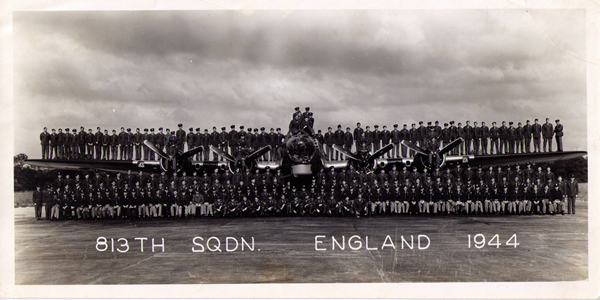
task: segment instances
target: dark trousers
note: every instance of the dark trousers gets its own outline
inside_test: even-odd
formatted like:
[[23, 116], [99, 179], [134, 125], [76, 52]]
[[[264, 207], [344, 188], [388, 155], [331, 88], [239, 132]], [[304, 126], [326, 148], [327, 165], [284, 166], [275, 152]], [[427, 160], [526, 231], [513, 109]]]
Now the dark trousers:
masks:
[[540, 146], [540, 137], [535, 138], [534, 136], [533, 140], [534, 148], [534, 152], [539, 152], [541, 151]]
[[[488, 153], [488, 142], [487, 138], [482, 138], [481, 141], [481, 153], [485, 155], [489, 154]], [[491, 154], [491, 151], [490, 152]]]
[[525, 137], [524, 142], [525, 151], [526, 153], [530, 153], [531, 151], [531, 139], [533, 138], [529, 137]]
[[575, 214], [575, 210], [576, 196], [570, 197], [572, 196], [568, 196], [568, 213], [571, 214]]
[[562, 137], [556, 137], [557, 150], [558, 152], [562, 152], [563, 150], [562, 141]]
[[[544, 137], [543, 140], [543, 151], [545, 152], [552, 152], [552, 137], [548, 138]], [[546, 146], [548, 145], [548, 148]], [[548, 151], [546, 150], [548, 149]]]
[[43, 145], [41, 146], [42, 150], [42, 159], [50, 159], [49, 149], [49, 145]]

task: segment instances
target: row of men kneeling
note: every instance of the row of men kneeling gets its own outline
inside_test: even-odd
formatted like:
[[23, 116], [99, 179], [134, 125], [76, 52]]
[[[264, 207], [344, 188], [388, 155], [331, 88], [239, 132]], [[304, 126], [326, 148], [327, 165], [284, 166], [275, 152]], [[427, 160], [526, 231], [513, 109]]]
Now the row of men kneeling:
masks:
[[[114, 218], [181, 218], [204, 217], [255, 217], [278, 216], [349, 216], [404, 215], [497, 214], [563, 214], [572, 206], [556, 184], [553, 189], [547, 186], [541, 192], [534, 186], [525, 192], [517, 190], [511, 191], [507, 186], [502, 189], [482, 189], [478, 186], [465, 192], [460, 186], [427, 190], [404, 187], [399, 193], [390, 197], [374, 197], [368, 193], [349, 191], [343, 195], [328, 193], [299, 196], [295, 189], [278, 197], [268, 193], [253, 197], [248, 197], [241, 194], [236, 197], [204, 197], [199, 191], [187, 193], [174, 190], [170, 196], [161, 191], [139, 195], [128, 192], [116, 197], [108, 192], [89, 193], [85, 198], [74, 197], [68, 191], [59, 197], [34, 201], [36, 218], [52, 220]], [[37, 195], [43, 195], [38, 188]]]

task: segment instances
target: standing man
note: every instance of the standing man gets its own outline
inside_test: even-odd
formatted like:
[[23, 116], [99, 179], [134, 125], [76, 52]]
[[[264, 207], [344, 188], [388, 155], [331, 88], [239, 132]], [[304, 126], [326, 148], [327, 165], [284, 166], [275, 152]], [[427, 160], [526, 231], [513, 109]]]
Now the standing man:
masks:
[[111, 141], [112, 139], [107, 129], [105, 129], [102, 138], [101, 142], [102, 146], [102, 154], [101, 159], [104, 160], [110, 160], [110, 153]]
[[119, 152], [120, 160], [123, 160], [127, 158], [127, 143], [128, 137], [124, 127], [121, 127], [121, 131], [119, 134], [118, 144], [119, 146]]
[[499, 129], [500, 145], [500, 154], [507, 154], [509, 151], [509, 130], [507, 126], [506, 125], [506, 121], [502, 121], [502, 125]]
[[[411, 136], [409, 131], [407, 128], [407, 124], [403, 124], [403, 128], [400, 132], [400, 141], [404, 140], [408, 140], [407, 141], [411, 139]], [[407, 148], [403, 143], [401, 146], [401, 153], [402, 157], [406, 158], [408, 154]]]
[[[342, 129], [342, 128], [341, 124], [339, 124], [337, 129], [334, 133], [334, 144], [338, 146], [339, 147], [344, 147], [344, 141], [345, 135]], [[343, 160], [343, 154], [341, 154], [337, 149], [335, 152], [335, 160], [339, 160], [337, 159]], [[359, 123], [356, 125], [358, 126], [361, 124]]]
[[[419, 132], [417, 128], [415, 123], [411, 123], [411, 128], [409, 132], [410, 137], [410, 141], [414, 144], [418, 144], [417, 143], [419, 139]], [[410, 152], [410, 157], [414, 157], [415, 153], [416, 153], [415, 151], [411, 149]]]
[[475, 155], [479, 155], [480, 153], [480, 144], [482, 133], [482, 128], [478, 126], [478, 122], [474, 122], [473, 131], [473, 152]]
[[[516, 135], [516, 130], [513, 126], [513, 122], [511, 120], [509, 123], [509, 128], [506, 130], [507, 134], [507, 140], [509, 145], [508, 150], [508, 151], [510, 154], [514, 154], [515, 152], [515, 144], [517, 136]], [[506, 150], [505, 148], [505, 152], [506, 154]]]
[[331, 161], [332, 159], [333, 153], [333, 149], [332, 147], [334, 143], [334, 134], [332, 130], [332, 127], [328, 127], [328, 131], [324, 136], [325, 152], [327, 159], [327, 160]]
[[542, 128], [540, 124], [539, 125], [537, 117], [534, 121], [534, 125], [532, 127], [532, 134], [534, 146], [534, 152], [539, 152], [541, 151], [540, 142], [540, 137], [542, 132]]
[[559, 119], [558, 119], [554, 122], [556, 122], [556, 127], [555, 125], [554, 131], [556, 139], [557, 149], [558, 152], [563, 152], [562, 142], [563, 132], [563, 125], [561, 124]]
[[567, 184], [568, 207], [568, 213], [571, 214], [575, 214], [575, 207], [576, 197], [579, 191], [578, 188], [578, 183], [574, 176], [575, 175], [571, 175], [570, 181]]
[[50, 150], [49, 152], [50, 146], [50, 135], [47, 131], [47, 127], [43, 127], [43, 131], [40, 135], [41, 146], [42, 152], [42, 159], [50, 159]]
[[278, 134], [276, 133], [274, 128], [270, 128], [270, 132], [267, 139], [268, 143], [271, 147], [271, 151], [269, 151], [269, 161], [274, 161], [278, 160], [277, 151], [277, 142]]
[[186, 137], [186, 133], [183, 129], [183, 125], [181, 124], [182, 123], [178, 124], [178, 129], [176, 132], [176, 144], [177, 150], [181, 153], [185, 152], [184, 151], [184, 146]]
[[87, 160], [88, 159], [94, 159], [95, 140], [95, 136], [93, 133], [91, 128], [87, 130], [89, 131], [88, 132], [85, 137], [86, 141]]
[[495, 154], [499, 154], [500, 147], [499, 146], [499, 138], [500, 134], [499, 129], [496, 125], [496, 121], [492, 122], [492, 126], [490, 129], [490, 154], [493, 154], [495, 148]]
[[[112, 132], [111, 139], [110, 143], [111, 155], [112, 160], [118, 160], [118, 155], [120, 144], [120, 137], [117, 133], [115, 129], [113, 129]], [[123, 127], [122, 130], [124, 130]]]
[[203, 160], [208, 161], [210, 156], [210, 147], [212, 139], [211, 140], [211, 135], [208, 131], [208, 129], [204, 129], [204, 131], [202, 135], [200, 137], [203, 148], [203, 156], [204, 154]]
[[[210, 136], [211, 145], [217, 148], [220, 148], [220, 136], [215, 125], [212, 129], [213, 130]], [[217, 161], [218, 159], [218, 155], [215, 151], [213, 154], [213, 161]]]
[[[488, 153], [488, 140], [490, 136], [490, 128], [485, 125], [485, 122], [482, 122], [481, 125], [481, 151], [483, 155], [487, 155]], [[491, 149], [490, 152], [491, 153], [492, 153]]]
[[379, 127], [376, 123], [376, 125], [374, 125], [374, 130], [372, 133], [372, 138], [373, 152], [378, 151], [381, 147], [381, 131], [379, 131]]
[[87, 138], [87, 134], [83, 126], [81, 126], [79, 134], [78, 133], [79, 139], [79, 159], [86, 159], [86, 152]]
[[95, 158], [97, 160], [101, 160], [102, 158], [103, 151], [102, 147], [103, 143], [104, 135], [102, 132], [100, 127], [97, 127], [97, 131], [94, 135], [94, 139], [95, 153], [96, 151]]
[[125, 159], [133, 160], [134, 148], [134, 135], [131, 130], [131, 128], [127, 128], [127, 158]]
[[63, 133], [61, 128], [58, 129], [57, 138], [57, 151], [58, 156], [56, 156], [60, 159], [64, 159], [64, 146], [65, 134]]
[[524, 144], [524, 129], [521, 122], [520, 123], [519, 121], [518, 126], [515, 130], [516, 138], [516, 153], [525, 153]]
[[50, 135], [50, 155], [49, 159], [56, 158], [54, 159], [58, 158], [58, 137], [59, 137], [54, 128], [53, 127], [52, 132]]
[[186, 135], [186, 142], [188, 150], [188, 151], [194, 148], [196, 141], [196, 136], [194, 133], [194, 128], [190, 126], [189, 131]]
[[[546, 118], [545, 124], [541, 126], [543, 127], [542, 128], [543, 146], [544, 152], [552, 152], [552, 138], [554, 134], [554, 132], [553, 125], [549, 122], [549, 118]], [[546, 145], [548, 145], [548, 151], [545, 150], [547, 150]]]
[[238, 149], [237, 149], [239, 138], [239, 133], [235, 130], [235, 125], [230, 125], [230, 130], [228, 134], [228, 143], [230, 152], [229, 152], [233, 157], [237, 156], [237, 153]]
[[533, 127], [530, 125], [530, 121], [528, 120], [527, 119], [526, 124], [523, 128], [523, 134], [525, 151], [526, 153], [530, 153], [531, 151], [531, 143]]
[[[383, 129], [381, 132], [381, 142], [382, 146], [387, 145], [390, 143], [391, 136], [391, 132], [388, 130], [386, 124], [385, 126], [384, 124]], [[387, 158], [390, 158], [390, 151], [388, 151], [387, 154]], [[393, 155], [393, 150], [391, 150], [391, 151]]]
[[354, 142], [352, 133], [350, 127], [348, 127], [346, 128], [346, 132], [344, 135], [344, 149], [345, 149], [349, 152], [351, 152], [351, 150], [353, 142]]
[[399, 130], [398, 129], [398, 124], [394, 124], [393, 127], [394, 129], [390, 132], [392, 144], [394, 145], [394, 147], [392, 151], [392, 157], [397, 158], [401, 157], [400, 156], [400, 148], [401, 134]]
[[465, 146], [465, 154], [468, 155], [472, 154], [472, 150], [471, 145], [473, 138], [474, 138], [473, 129], [470, 125], [470, 122], [467, 120], [463, 129], [464, 130]]
[[355, 146], [357, 150], [358, 149], [358, 145], [360, 141], [361, 136], [364, 131], [361, 127], [361, 123], [359, 121], [357, 124], [357, 127], [355, 128], [353, 133], [354, 133], [353, 137], [356, 144]]
[[163, 127], [159, 127], [158, 130], [159, 131], [155, 136], [155, 146], [162, 151], [163, 151], [165, 144], [165, 136], [163, 132]]
[[[150, 160], [154, 160], [155, 156], [155, 153], [148, 147], [144, 145], [143, 150], [144, 148], [144, 159]], [[150, 128], [149, 132], [150, 133], [146, 135], [146, 140], [147, 140], [154, 145], [156, 145], [156, 137], [155, 133], [154, 128]]]
[[140, 128], [136, 128], [136, 132], [133, 136], [133, 141], [135, 148], [135, 159], [137, 160], [141, 160], [142, 158], [142, 149], [143, 143], [142, 145], [143, 140], [143, 136], [141, 132], [140, 133]]

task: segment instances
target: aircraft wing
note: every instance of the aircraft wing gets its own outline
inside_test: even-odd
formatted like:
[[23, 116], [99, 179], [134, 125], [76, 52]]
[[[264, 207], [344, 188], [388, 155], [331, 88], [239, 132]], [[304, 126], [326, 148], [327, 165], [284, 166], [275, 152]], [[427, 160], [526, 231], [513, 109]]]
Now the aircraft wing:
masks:
[[587, 155], [587, 151], [570, 151], [566, 152], [557, 152], [529, 153], [513, 154], [491, 155], [476, 155], [454, 156], [446, 156], [446, 162], [451, 163], [467, 165], [474, 167], [481, 165], [483, 167], [514, 164], [537, 163], [549, 162], [561, 160], [566, 160], [581, 157]]
[[129, 160], [42, 160], [34, 159], [32, 160], [25, 160], [24, 163], [33, 166], [37, 167], [50, 168], [64, 170], [96, 170], [112, 172], [126, 172], [130, 170], [134, 172], [142, 171], [147, 172], [160, 172], [160, 161]]

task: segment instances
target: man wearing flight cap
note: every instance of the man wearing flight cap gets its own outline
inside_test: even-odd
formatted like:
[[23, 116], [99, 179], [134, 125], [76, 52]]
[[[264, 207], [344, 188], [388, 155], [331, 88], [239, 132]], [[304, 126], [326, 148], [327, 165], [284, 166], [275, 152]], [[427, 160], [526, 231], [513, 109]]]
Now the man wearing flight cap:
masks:
[[555, 119], [556, 125], [554, 131], [556, 139], [557, 149], [558, 152], [563, 152], [562, 139], [563, 135], [563, 125], [561, 124], [559, 119]]

